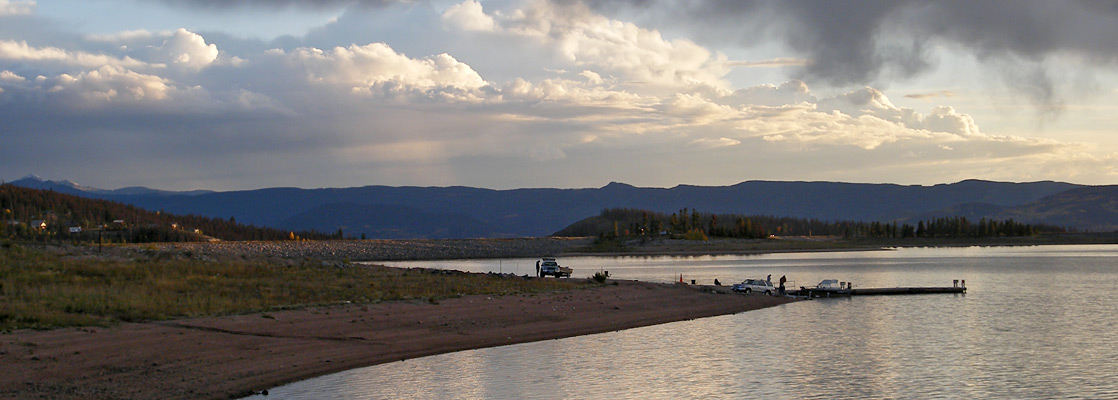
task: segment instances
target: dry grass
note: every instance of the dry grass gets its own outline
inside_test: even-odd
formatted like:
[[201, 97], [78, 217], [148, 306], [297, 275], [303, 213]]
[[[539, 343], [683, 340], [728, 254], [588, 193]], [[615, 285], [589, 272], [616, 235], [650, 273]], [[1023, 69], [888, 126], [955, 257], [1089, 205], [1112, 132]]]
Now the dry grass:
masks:
[[45, 329], [69, 326], [107, 325], [119, 322], [158, 320], [194, 316], [231, 314], [345, 302], [366, 303], [396, 300], [419, 299], [435, 302], [439, 299], [472, 294], [498, 295], [563, 290], [587, 286], [586, 281], [523, 278], [491, 275], [396, 269], [384, 267], [307, 262], [238, 260], [209, 261], [155, 257], [137, 260], [77, 259], [7, 244], [0, 249], [0, 331], [26, 328]]

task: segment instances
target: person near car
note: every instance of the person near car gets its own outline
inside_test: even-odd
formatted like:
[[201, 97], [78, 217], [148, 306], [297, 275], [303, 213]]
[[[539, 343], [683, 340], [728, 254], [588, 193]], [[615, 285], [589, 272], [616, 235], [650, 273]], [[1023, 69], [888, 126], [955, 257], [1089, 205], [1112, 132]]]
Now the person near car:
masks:
[[778, 289], [781, 296], [785, 295], [785, 290], [786, 276], [782, 276], [779, 280], [779, 287]]

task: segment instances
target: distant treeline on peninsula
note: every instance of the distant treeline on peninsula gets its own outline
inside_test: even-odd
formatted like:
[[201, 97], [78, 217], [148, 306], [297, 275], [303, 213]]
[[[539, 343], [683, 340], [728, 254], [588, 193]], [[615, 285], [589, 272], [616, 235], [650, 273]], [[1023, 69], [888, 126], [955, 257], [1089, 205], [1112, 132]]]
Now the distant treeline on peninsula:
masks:
[[705, 213], [692, 209], [685, 208], [670, 214], [637, 209], [616, 208], [603, 210], [600, 215], [582, 220], [554, 234], [556, 236], [593, 236], [606, 237], [669, 236], [693, 239], [704, 239], [708, 237], [765, 239], [771, 236], [841, 236], [847, 238], [941, 238], [1030, 236], [1045, 233], [1066, 233], [1065, 228], [1040, 224], [1024, 224], [1011, 220], [987, 220], [971, 221], [964, 217], [944, 217], [919, 222], [914, 226], [906, 223], [886, 222], [835, 221], [767, 216]]
[[85, 198], [46, 190], [29, 189], [8, 184], [0, 185], [0, 239], [29, 240], [38, 241], [113, 242], [142, 243], [222, 240], [239, 241], [262, 240], [326, 239], [341, 238], [341, 233], [329, 234], [314, 232], [293, 232], [270, 228], [239, 224], [232, 217], [228, 220], [191, 215], [184, 216], [144, 210], [133, 206], [110, 201]]

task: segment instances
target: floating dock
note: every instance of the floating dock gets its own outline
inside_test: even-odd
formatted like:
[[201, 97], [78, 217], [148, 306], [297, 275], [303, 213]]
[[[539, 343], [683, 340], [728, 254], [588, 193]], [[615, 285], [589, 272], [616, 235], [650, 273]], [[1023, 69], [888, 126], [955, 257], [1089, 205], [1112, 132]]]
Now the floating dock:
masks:
[[883, 288], [852, 288], [849, 283], [843, 282], [837, 288], [832, 286], [828, 287], [819, 286], [815, 287], [801, 287], [797, 290], [790, 290], [785, 293], [791, 296], [813, 298], [847, 297], [854, 296], [897, 295], [932, 294], [966, 294], [965, 279], [961, 284], [957, 279], [952, 287], [905, 287]]
[[888, 295], [923, 294], [956, 293], [966, 293], [966, 287], [898, 287], [896, 288], [866, 288], [850, 289], [850, 296]]

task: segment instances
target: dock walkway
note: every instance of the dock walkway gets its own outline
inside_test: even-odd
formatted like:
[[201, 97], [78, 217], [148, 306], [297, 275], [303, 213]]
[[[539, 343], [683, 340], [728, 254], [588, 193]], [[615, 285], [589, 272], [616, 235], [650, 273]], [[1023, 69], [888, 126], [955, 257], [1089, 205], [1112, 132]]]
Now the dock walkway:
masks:
[[850, 295], [855, 296], [884, 295], [924, 294], [953, 293], [966, 293], [966, 287], [898, 287], [896, 288], [859, 288], [850, 290]]
[[[951, 293], [956, 294], [965, 294], [967, 289], [964, 281], [955, 280], [953, 287], [904, 287], [882, 288], [852, 288], [849, 283], [842, 282], [837, 285], [824, 286], [823, 284], [815, 287], [800, 287], [800, 289], [787, 291], [788, 295], [797, 297], [820, 298], [861, 296], [892, 295], [935, 294]], [[833, 280], [829, 282], [834, 284]]]

